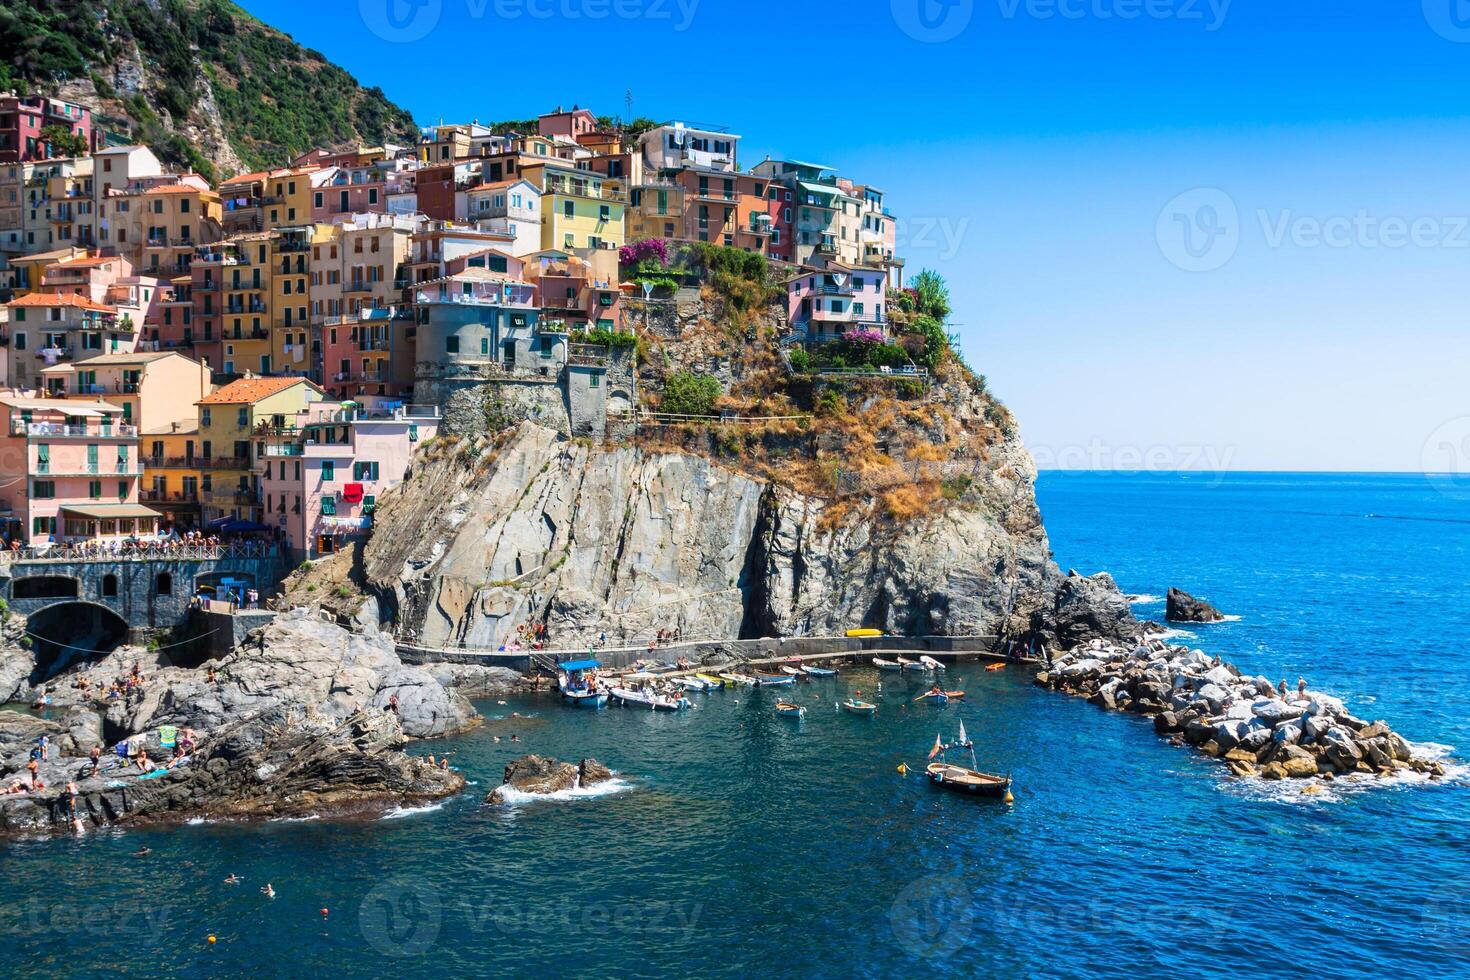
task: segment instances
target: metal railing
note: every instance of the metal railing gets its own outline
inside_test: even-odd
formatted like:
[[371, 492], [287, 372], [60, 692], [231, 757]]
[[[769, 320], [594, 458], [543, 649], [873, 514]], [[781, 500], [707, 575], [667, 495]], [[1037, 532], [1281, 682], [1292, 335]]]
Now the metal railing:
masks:
[[12, 423], [12, 435], [20, 436], [58, 438], [132, 438], [138, 435], [137, 426], [121, 424], [105, 427], [92, 427], [43, 422], [28, 422], [17, 420]]
[[49, 546], [14, 548], [0, 551], [0, 562], [35, 561], [91, 561], [140, 560], [170, 561], [179, 560], [214, 560], [234, 558], [270, 558], [283, 554], [283, 547], [274, 541], [212, 541], [156, 540], [152, 541], [92, 541], [63, 543]]

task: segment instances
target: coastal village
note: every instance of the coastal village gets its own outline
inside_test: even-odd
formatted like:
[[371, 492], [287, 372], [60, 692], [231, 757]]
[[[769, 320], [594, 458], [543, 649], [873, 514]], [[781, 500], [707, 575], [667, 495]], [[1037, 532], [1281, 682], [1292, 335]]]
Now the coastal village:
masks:
[[[195, 534], [264, 535], [297, 562], [335, 552], [370, 528], [378, 498], [402, 480], [418, 451], [440, 432], [473, 430], [486, 397], [574, 438], [619, 439], [659, 402], [658, 391], [639, 391], [634, 333], [667, 321], [698, 281], [669, 274], [670, 254], [697, 247], [759, 256], [784, 284], [791, 350], [849, 336], [886, 340], [887, 310], [904, 285], [904, 262], [895, 252], [895, 220], [880, 189], [813, 162], [741, 159], [739, 134], [672, 121], [639, 130], [603, 125], [589, 109], [556, 107], [527, 126], [444, 124], [425, 130], [418, 145], [311, 149], [273, 169], [232, 175], [213, 185], [200, 174], [170, 171], [151, 150], [103, 129], [87, 105], [10, 94], [0, 99], [0, 395], [10, 451], [0, 455], [0, 531], [13, 554], [114, 549]], [[881, 368], [910, 378], [922, 372], [913, 363]]]

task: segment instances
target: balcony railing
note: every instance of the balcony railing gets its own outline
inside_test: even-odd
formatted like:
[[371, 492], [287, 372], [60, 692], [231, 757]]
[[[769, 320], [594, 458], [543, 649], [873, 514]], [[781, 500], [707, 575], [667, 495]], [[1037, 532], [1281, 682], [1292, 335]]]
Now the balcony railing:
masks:
[[276, 542], [249, 540], [225, 542], [188, 542], [180, 540], [161, 540], [145, 542], [88, 541], [41, 547], [28, 547], [15, 550], [0, 550], [0, 562], [34, 561], [115, 561], [120, 559], [165, 561], [186, 560], [212, 560], [228, 558], [268, 558], [279, 554], [282, 546]]
[[265, 457], [299, 457], [304, 455], [303, 445], [295, 443], [266, 445], [265, 449]]
[[147, 503], [168, 503], [197, 504], [201, 500], [198, 491], [162, 491], [154, 489], [144, 489], [139, 492], [140, 501]]
[[136, 438], [138, 434], [137, 426], [122, 424], [104, 427], [96, 427], [44, 422], [26, 422], [22, 420], [15, 420], [12, 424], [12, 435], [33, 438], [74, 438], [83, 439]]

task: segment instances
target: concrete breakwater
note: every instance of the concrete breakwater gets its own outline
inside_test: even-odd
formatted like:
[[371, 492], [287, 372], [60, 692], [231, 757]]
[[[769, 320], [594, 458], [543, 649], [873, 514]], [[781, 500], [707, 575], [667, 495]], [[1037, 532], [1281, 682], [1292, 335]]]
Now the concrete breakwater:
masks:
[[1384, 776], [1408, 770], [1437, 778], [1444, 775], [1443, 763], [1416, 756], [1414, 746], [1382, 721], [1367, 722], [1352, 715], [1341, 700], [1316, 691], [1275, 685], [1265, 676], [1249, 676], [1201, 651], [1153, 640], [1128, 649], [1096, 641], [1065, 653], [1036, 676], [1039, 684], [1086, 699], [1101, 707], [1151, 716], [1157, 733], [1221, 759], [1239, 777], [1326, 779], [1356, 774]]

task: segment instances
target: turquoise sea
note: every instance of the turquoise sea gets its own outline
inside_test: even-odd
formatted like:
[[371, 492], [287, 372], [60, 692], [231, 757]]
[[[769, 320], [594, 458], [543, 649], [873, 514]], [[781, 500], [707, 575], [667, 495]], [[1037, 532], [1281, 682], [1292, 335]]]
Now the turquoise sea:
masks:
[[[797, 689], [810, 714], [800, 723], [772, 716], [770, 691], [714, 693], [679, 717], [631, 710], [573, 711], [543, 696], [480, 704], [490, 723], [470, 736], [420, 747], [450, 757], [477, 786], [439, 807], [368, 822], [193, 826], [21, 843], [0, 847], [0, 919], [7, 976], [377, 976], [381, 975], [774, 976], [1378, 976], [1470, 974], [1470, 790], [1459, 767], [1445, 783], [1341, 787], [1323, 798], [1225, 780], [1219, 767], [1156, 739], [1149, 722], [1037, 689], [1020, 670], [951, 669], [947, 686], [967, 689], [967, 702], [942, 709], [909, 704], [917, 685], [862, 669]], [[1162, 616], [1162, 594], [1172, 584], [1209, 598], [1238, 620], [1193, 630], [1185, 640], [1271, 678], [1300, 676], [1451, 758], [1470, 759], [1470, 692], [1463, 652], [1470, 633], [1470, 488], [1409, 476], [1052, 474], [1038, 488], [1058, 563], [1087, 572], [1110, 569], [1144, 615]], [[623, 776], [612, 793], [487, 809], [479, 801], [510, 759], [526, 751], [603, 760]], [[985, 768], [1012, 773], [1017, 796], [1012, 806], [945, 795], [895, 767], [920, 761], [939, 730], [949, 737], [963, 718]], [[833, 703], [856, 688], [882, 705], [872, 720], [837, 713]]]

